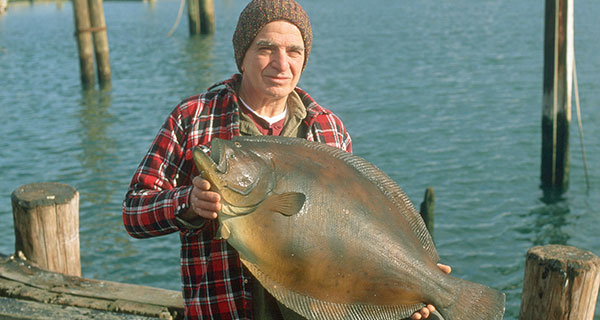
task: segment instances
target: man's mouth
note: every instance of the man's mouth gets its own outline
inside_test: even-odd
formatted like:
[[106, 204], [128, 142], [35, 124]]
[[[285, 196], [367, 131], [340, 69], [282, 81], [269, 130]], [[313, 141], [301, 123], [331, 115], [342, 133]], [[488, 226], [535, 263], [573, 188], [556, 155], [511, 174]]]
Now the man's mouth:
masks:
[[292, 77], [288, 76], [265, 76], [269, 79], [273, 81], [279, 82], [288, 81], [292, 79]]

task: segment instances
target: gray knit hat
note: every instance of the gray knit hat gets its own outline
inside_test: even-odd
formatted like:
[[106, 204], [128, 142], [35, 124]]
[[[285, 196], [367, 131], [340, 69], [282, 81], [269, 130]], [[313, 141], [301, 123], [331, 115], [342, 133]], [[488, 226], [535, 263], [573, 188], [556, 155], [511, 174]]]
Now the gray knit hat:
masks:
[[240, 15], [236, 29], [233, 36], [233, 44], [236, 63], [240, 72], [244, 57], [253, 40], [264, 26], [271, 22], [281, 20], [287, 21], [297, 26], [300, 31], [304, 41], [305, 51], [304, 69], [312, 46], [312, 31], [309, 19], [303, 8], [295, 0], [252, 0], [245, 8]]

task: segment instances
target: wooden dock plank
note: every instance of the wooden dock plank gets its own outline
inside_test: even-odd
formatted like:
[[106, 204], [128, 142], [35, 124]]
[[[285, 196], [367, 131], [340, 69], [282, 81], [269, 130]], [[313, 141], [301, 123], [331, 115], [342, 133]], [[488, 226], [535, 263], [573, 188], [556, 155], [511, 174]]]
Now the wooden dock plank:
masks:
[[41, 320], [42, 319], [64, 319], [85, 320], [89, 319], [104, 320], [109, 320], [138, 319], [143, 320], [160, 319], [156, 317], [145, 317], [137, 315], [129, 315], [125, 314], [74, 307], [43, 303], [32, 301], [21, 300], [3, 297], [0, 297], [0, 319], [16, 320], [25, 319]]
[[32, 301], [40, 303], [125, 313], [165, 319], [179, 319], [183, 317], [183, 300], [180, 292], [176, 291], [137, 285], [90, 279], [60, 274], [39, 269], [25, 261], [17, 258], [0, 256], [0, 296], [17, 299]]

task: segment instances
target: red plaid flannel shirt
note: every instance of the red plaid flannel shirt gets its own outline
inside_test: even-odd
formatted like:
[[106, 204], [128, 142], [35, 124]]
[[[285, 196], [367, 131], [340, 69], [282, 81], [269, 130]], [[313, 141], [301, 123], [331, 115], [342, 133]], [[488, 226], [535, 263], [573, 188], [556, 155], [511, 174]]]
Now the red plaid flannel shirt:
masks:
[[[175, 108], [162, 127], [133, 177], [123, 205], [123, 221], [128, 233], [135, 238], [146, 238], [179, 232], [181, 243], [181, 261], [182, 287], [185, 304], [185, 319], [252, 319], [251, 274], [241, 265], [237, 252], [224, 241], [215, 239], [218, 221], [210, 221], [199, 229], [187, 229], [175, 220], [178, 214], [187, 210], [192, 178], [198, 174], [193, 163], [191, 148], [195, 146], [209, 147], [213, 138], [229, 139], [239, 135], [239, 106], [233, 83], [241, 81], [241, 75], [237, 74], [230, 79], [212, 86], [207, 93], [191, 97], [183, 101]], [[325, 143], [350, 152], [352, 148], [351, 139], [340, 119], [328, 110], [318, 105], [305, 91], [295, 88], [307, 109], [306, 123], [309, 129], [306, 139]], [[222, 89], [214, 89], [222, 85]]]

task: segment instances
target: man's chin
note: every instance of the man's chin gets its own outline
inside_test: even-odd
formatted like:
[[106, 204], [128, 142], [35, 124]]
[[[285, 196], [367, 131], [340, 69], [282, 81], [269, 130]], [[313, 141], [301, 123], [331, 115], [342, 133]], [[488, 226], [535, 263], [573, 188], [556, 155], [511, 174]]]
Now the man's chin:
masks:
[[277, 99], [286, 98], [293, 90], [295, 88], [289, 85], [285, 85], [287, 86], [272, 86], [268, 88], [264, 93], [272, 98]]

